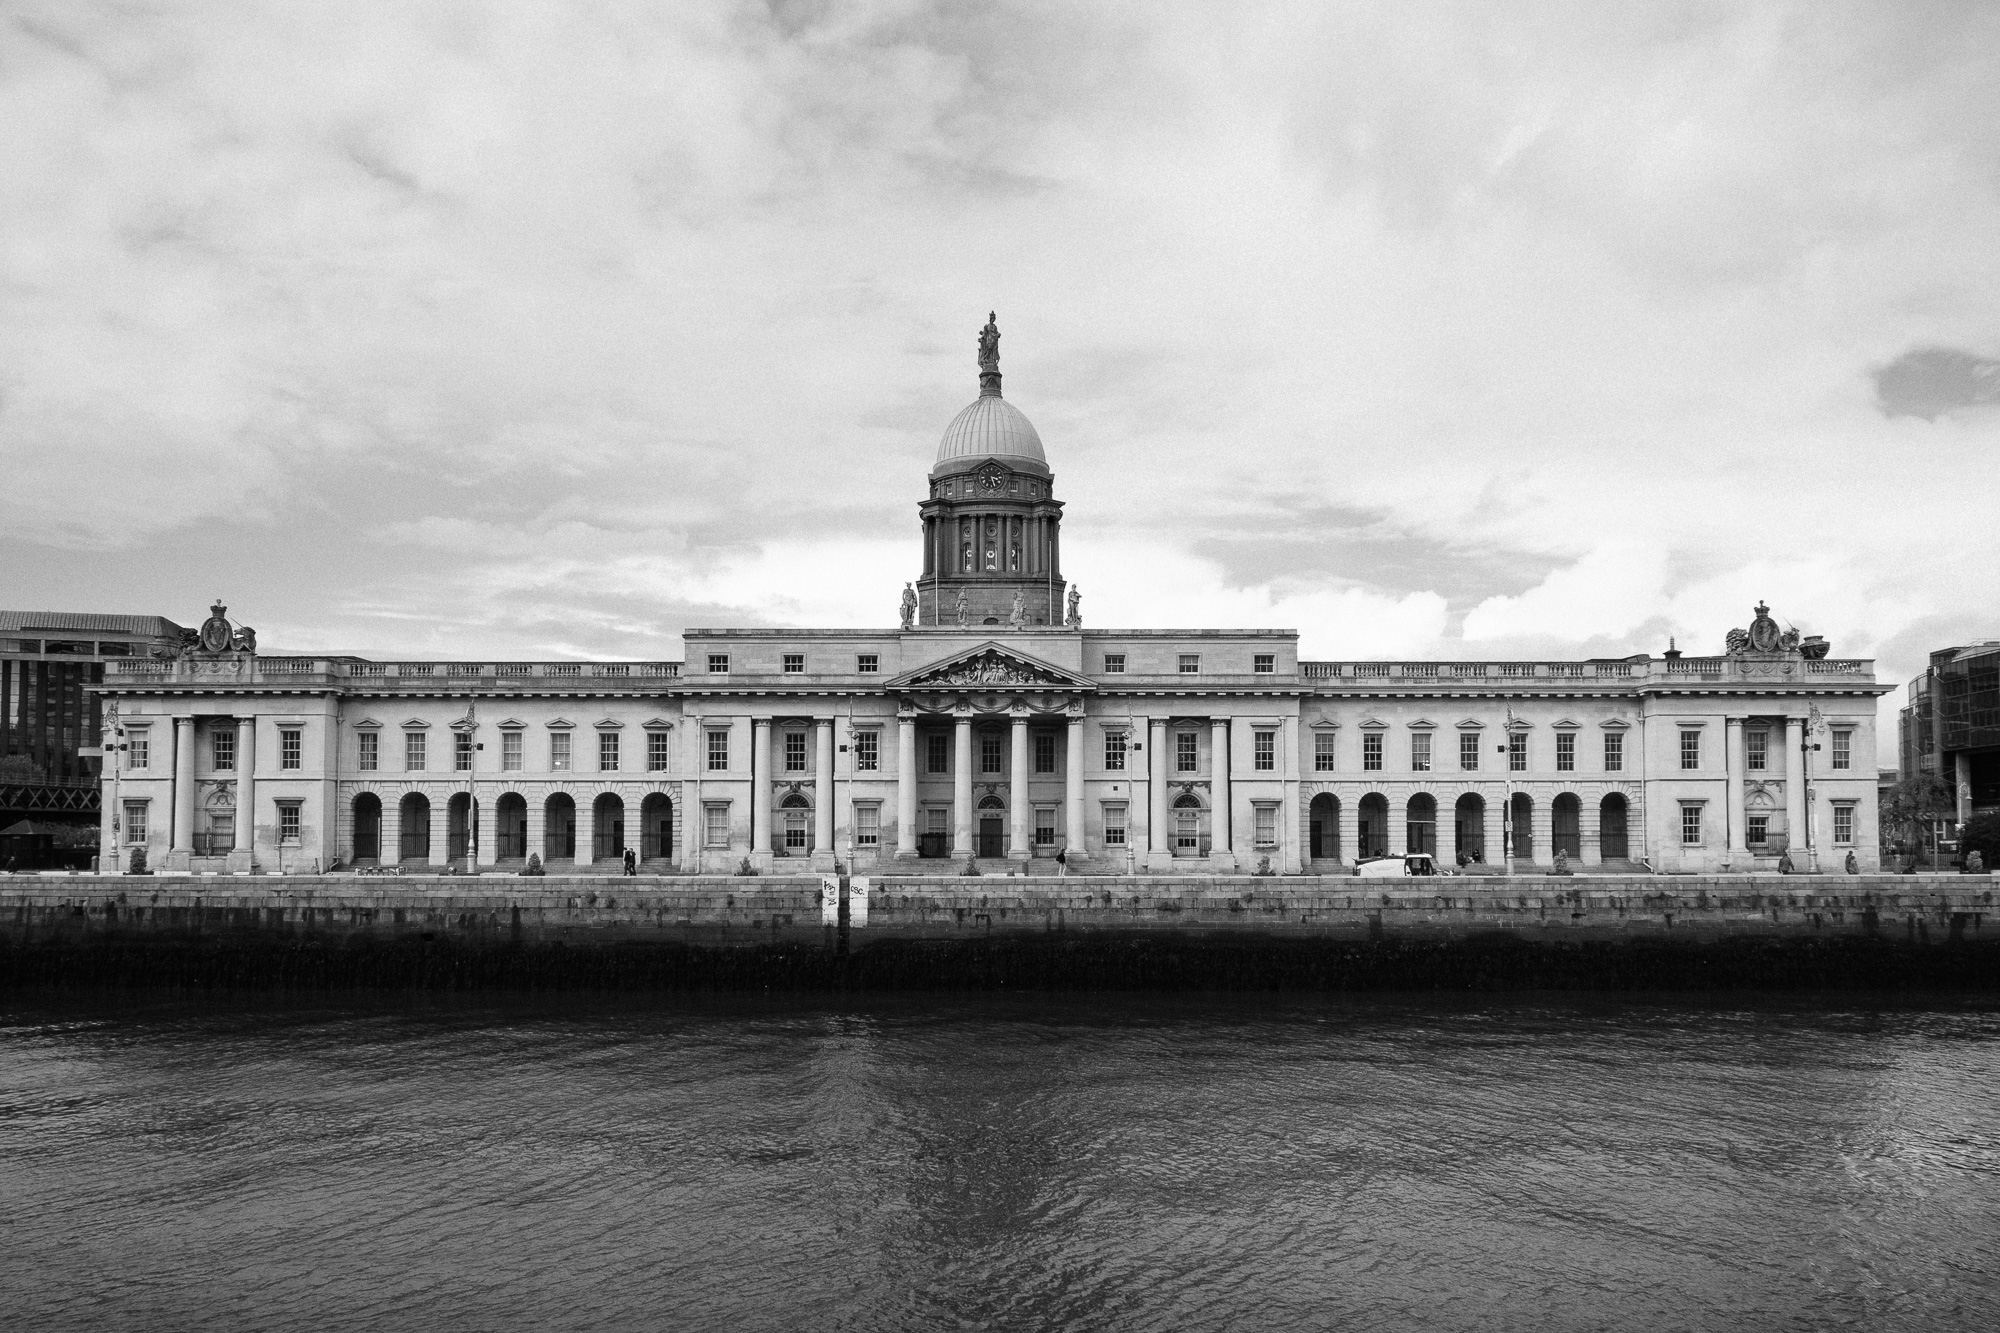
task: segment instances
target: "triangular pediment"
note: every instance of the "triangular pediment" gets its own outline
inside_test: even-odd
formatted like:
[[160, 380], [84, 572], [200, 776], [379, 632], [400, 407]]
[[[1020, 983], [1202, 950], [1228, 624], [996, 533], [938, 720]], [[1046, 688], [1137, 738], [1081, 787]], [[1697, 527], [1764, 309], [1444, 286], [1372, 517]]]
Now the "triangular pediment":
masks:
[[906, 672], [885, 682], [885, 689], [909, 689], [1056, 688], [1071, 690], [1095, 690], [1095, 683], [1085, 677], [1023, 652], [990, 640], [952, 656]]

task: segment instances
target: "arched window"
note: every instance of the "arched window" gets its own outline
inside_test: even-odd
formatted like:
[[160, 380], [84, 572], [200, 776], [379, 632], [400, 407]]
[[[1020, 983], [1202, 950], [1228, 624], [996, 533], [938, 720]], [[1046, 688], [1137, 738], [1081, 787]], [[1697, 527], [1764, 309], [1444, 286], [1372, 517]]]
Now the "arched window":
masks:
[[544, 863], [573, 860], [576, 853], [576, 810], [573, 798], [566, 793], [558, 792], [548, 797], [545, 803], [543, 847], [541, 853]]
[[1173, 832], [1173, 855], [1178, 856], [1205, 856], [1209, 849], [1207, 813], [1200, 799], [1191, 792], [1184, 792], [1172, 802]]
[[1574, 792], [1557, 794], [1551, 805], [1551, 853], [1560, 852], [1573, 861], [1581, 858], [1580, 803]]
[[1603, 861], [1629, 859], [1628, 832], [1628, 805], [1624, 795], [1614, 792], [1605, 796], [1600, 805], [1600, 856]]
[[402, 862], [428, 863], [430, 856], [430, 823], [431, 809], [429, 799], [421, 793], [410, 793], [403, 798], [400, 809], [400, 837], [399, 858]]
[[498, 861], [523, 861], [527, 853], [526, 839], [527, 807], [525, 799], [520, 793], [508, 792], [499, 796], [495, 804], [495, 839], [494, 857]]
[[667, 860], [673, 856], [673, 802], [665, 793], [655, 792], [644, 797], [641, 806], [641, 856], [643, 860]]
[[1430, 794], [1421, 792], [1412, 796], [1408, 802], [1406, 813], [1406, 853], [1436, 855], [1436, 801]]
[[1454, 810], [1455, 820], [1455, 852], [1460, 864], [1482, 863], [1486, 860], [1485, 835], [1486, 806], [1483, 798], [1478, 793], [1464, 793], [1456, 801]]
[[1358, 810], [1359, 855], [1362, 859], [1387, 855], [1388, 837], [1388, 807], [1386, 797], [1379, 793], [1369, 793], [1362, 798]]
[[803, 794], [791, 793], [780, 801], [781, 827], [774, 833], [778, 845], [772, 849], [777, 854], [792, 856], [809, 855], [813, 849], [813, 822], [810, 802]]
[[356, 862], [379, 860], [381, 854], [380, 839], [382, 806], [379, 797], [371, 792], [362, 792], [353, 801], [352, 859]]
[[594, 860], [615, 860], [621, 858], [625, 849], [624, 830], [624, 802], [615, 793], [602, 793], [593, 804], [593, 838], [592, 855]]
[[1309, 853], [1312, 860], [1340, 860], [1339, 831], [1339, 799], [1329, 793], [1321, 793], [1313, 797], [1309, 805]]
[[1510, 819], [1511, 857], [1518, 861], [1534, 861], [1532, 828], [1533, 799], [1525, 793], [1517, 793], [1513, 796]]

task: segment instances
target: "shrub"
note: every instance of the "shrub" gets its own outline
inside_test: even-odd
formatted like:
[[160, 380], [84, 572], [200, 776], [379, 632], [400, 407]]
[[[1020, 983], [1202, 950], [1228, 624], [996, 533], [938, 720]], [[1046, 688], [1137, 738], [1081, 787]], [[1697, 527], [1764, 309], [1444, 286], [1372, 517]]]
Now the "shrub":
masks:
[[538, 853], [531, 853], [522, 872], [526, 876], [542, 876], [546, 873]]
[[965, 866], [961, 872], [961, 876], [979, 876], [981, 873], [976, 864], [976, 857], [969, 854]]
[[147, 853], [144, 846], [136, 846], [131, 849], [129, 860], [129, 874], [147, 874], [148, 866]]
[[2000, 863], [2000, 813], [1977, 814], [1963, 823], [1960, 829], [1959, 840], [1961, 852], [1979, 851], [1985, 867], [1989, 869]]
[[741, 877], [754, 877], [759, 873], [747, 855], [741, 861], [736, 874]]

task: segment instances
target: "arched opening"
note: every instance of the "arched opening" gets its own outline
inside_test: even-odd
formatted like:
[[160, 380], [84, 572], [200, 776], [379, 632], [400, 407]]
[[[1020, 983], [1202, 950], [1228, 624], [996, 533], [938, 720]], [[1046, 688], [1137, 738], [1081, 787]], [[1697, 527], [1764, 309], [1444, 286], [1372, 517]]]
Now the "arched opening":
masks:
[[673, 855], [673, 805], [670, 797], [656, 791], [643, 798], [641, 806], [641, 858], [648, 861], [669, 860]]
[[1420, 792], [1412, 796], [1407, 804], [1406, 827], [1406, 853], [1436, 855], [1436, 801], [1432, 795]]
[[524, 797], [518, 793], [510, 792], [500, 795], [495, 806], [495, 858], [500, 861], [524, 861], [527, 853], [527, 805]]
[[576, 852], [576, 808], [573, 798], [567, 793], [557, 792], [548, 797], [545, 803], [544, 836], [541, 854], [544, 863], [574, 860]]
[[775, 842], [774, 853], [786, 856], [809, 856], [813, 850], [813, 823], [811, 803], [803, 794], [788, 794], [780, 803], [778, 827], [774, 835]]
[[400, 862], [428, 863], [430, 858], [431, 836], [430, 822], [431, 808], [428, 798], [419, 792], [404, 796], [400, 806], [400, 844], [398, 858]]
[[592, 857], [594, 861], [615, 860], [621, 858], [625, 849], [624, 824], [624, 807], [622, 799], [614, 793], [602, 793], [593, 802], [593, 834]]
[[1455, 843], [1454, 850], [1457, 864], [1461, 866], [1485, 862], [1486, 857], [1484, 836], [1486, 811], [1483, 798], [1478, 793], [1463, 793], [1455, 803]]
[[380, 840], [382, 807], [379, 797], [370, 791], [356, 796], [353, 802], [352, 860], [357, 863], [380, 861]]
[[1309, 805], [1309, 852], [1311, 859], [1334, 861], [1340, 859], [1339, 836], [1339, 799], [1329, 793], [1321, 793], [1313, 797]]
[[976, 807], [978, 823], [977, 834], [977, 856], [997, 859], [1005, 854], [1005, 802], [996, 794], [989, 794], [979, 800]]
[[1208, 824], [1208, 813], [1198, 796], [1191, 792], [1184, 792], [1172, 802], [1173, 840], [1173, 854], [1178, 857], [1195, 857], [1206, 856], [1210, 849], [1210, 832]]
[[447, 805], [447, 859], [453, 863], [469, 856], [471, 840], [471, 795], [465, 792], [458, 792], [449, 797]]
[[1600, 806], [1600, 853], [1603, 860], [1629, 860], [1628, 829], [1628, 804], [1625, 796], [1615, 792], [1604, 796]]
[[1386, 798], [1380, 793], [1369, 793], [1361, 799], [1358, 809], [1358, 828], [1359, 856], [1363, 859], [1386, 856], [1388, 843], [1388, 807]]
[[1575, 794], [1566, 792], [1555, 796], [1551, 806], [1551, 853], [1563, 853], [1572, 863], [1581, 859], [1580, 800]]
[[1534, 861], [1532, 829], [1533, 800], [1525, 793], [1517, 793], [1512, 797], [1510, 822], [1511, 848], [1511, 858], [1521, 861]]

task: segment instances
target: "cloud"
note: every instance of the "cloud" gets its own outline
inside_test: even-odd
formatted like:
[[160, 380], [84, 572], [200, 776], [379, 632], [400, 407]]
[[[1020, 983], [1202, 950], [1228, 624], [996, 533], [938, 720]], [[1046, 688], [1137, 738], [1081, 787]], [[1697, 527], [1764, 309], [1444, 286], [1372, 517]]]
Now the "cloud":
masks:
[[887, 623], [916, 564], [916, 507], [939, 431], [974, 393], [971, 340], [987, 309], [1000, 311], [1008, 396], [1038, 424], [1067, 507], [1065, 553], [1092, 624], [1289, 625], [1321, 656], [1606, 653], [1711, 645], [1761, 597], [1844, 652], [1969, 630], [2000, 578], [2000, 549], [1972, 540], [1937, 553], [2000, 443], [1988, 347], [2000, 322], [2000, 12], [1978, 6], [1250, 7], [867, 4], [748, 6], [717, 2], [656, 8], [27, 4], [0, 34], [0, 566], [24, 601], [191, 617], [222, 593], [272, 642], [412, 654], [675, 656], [685, 624]]

